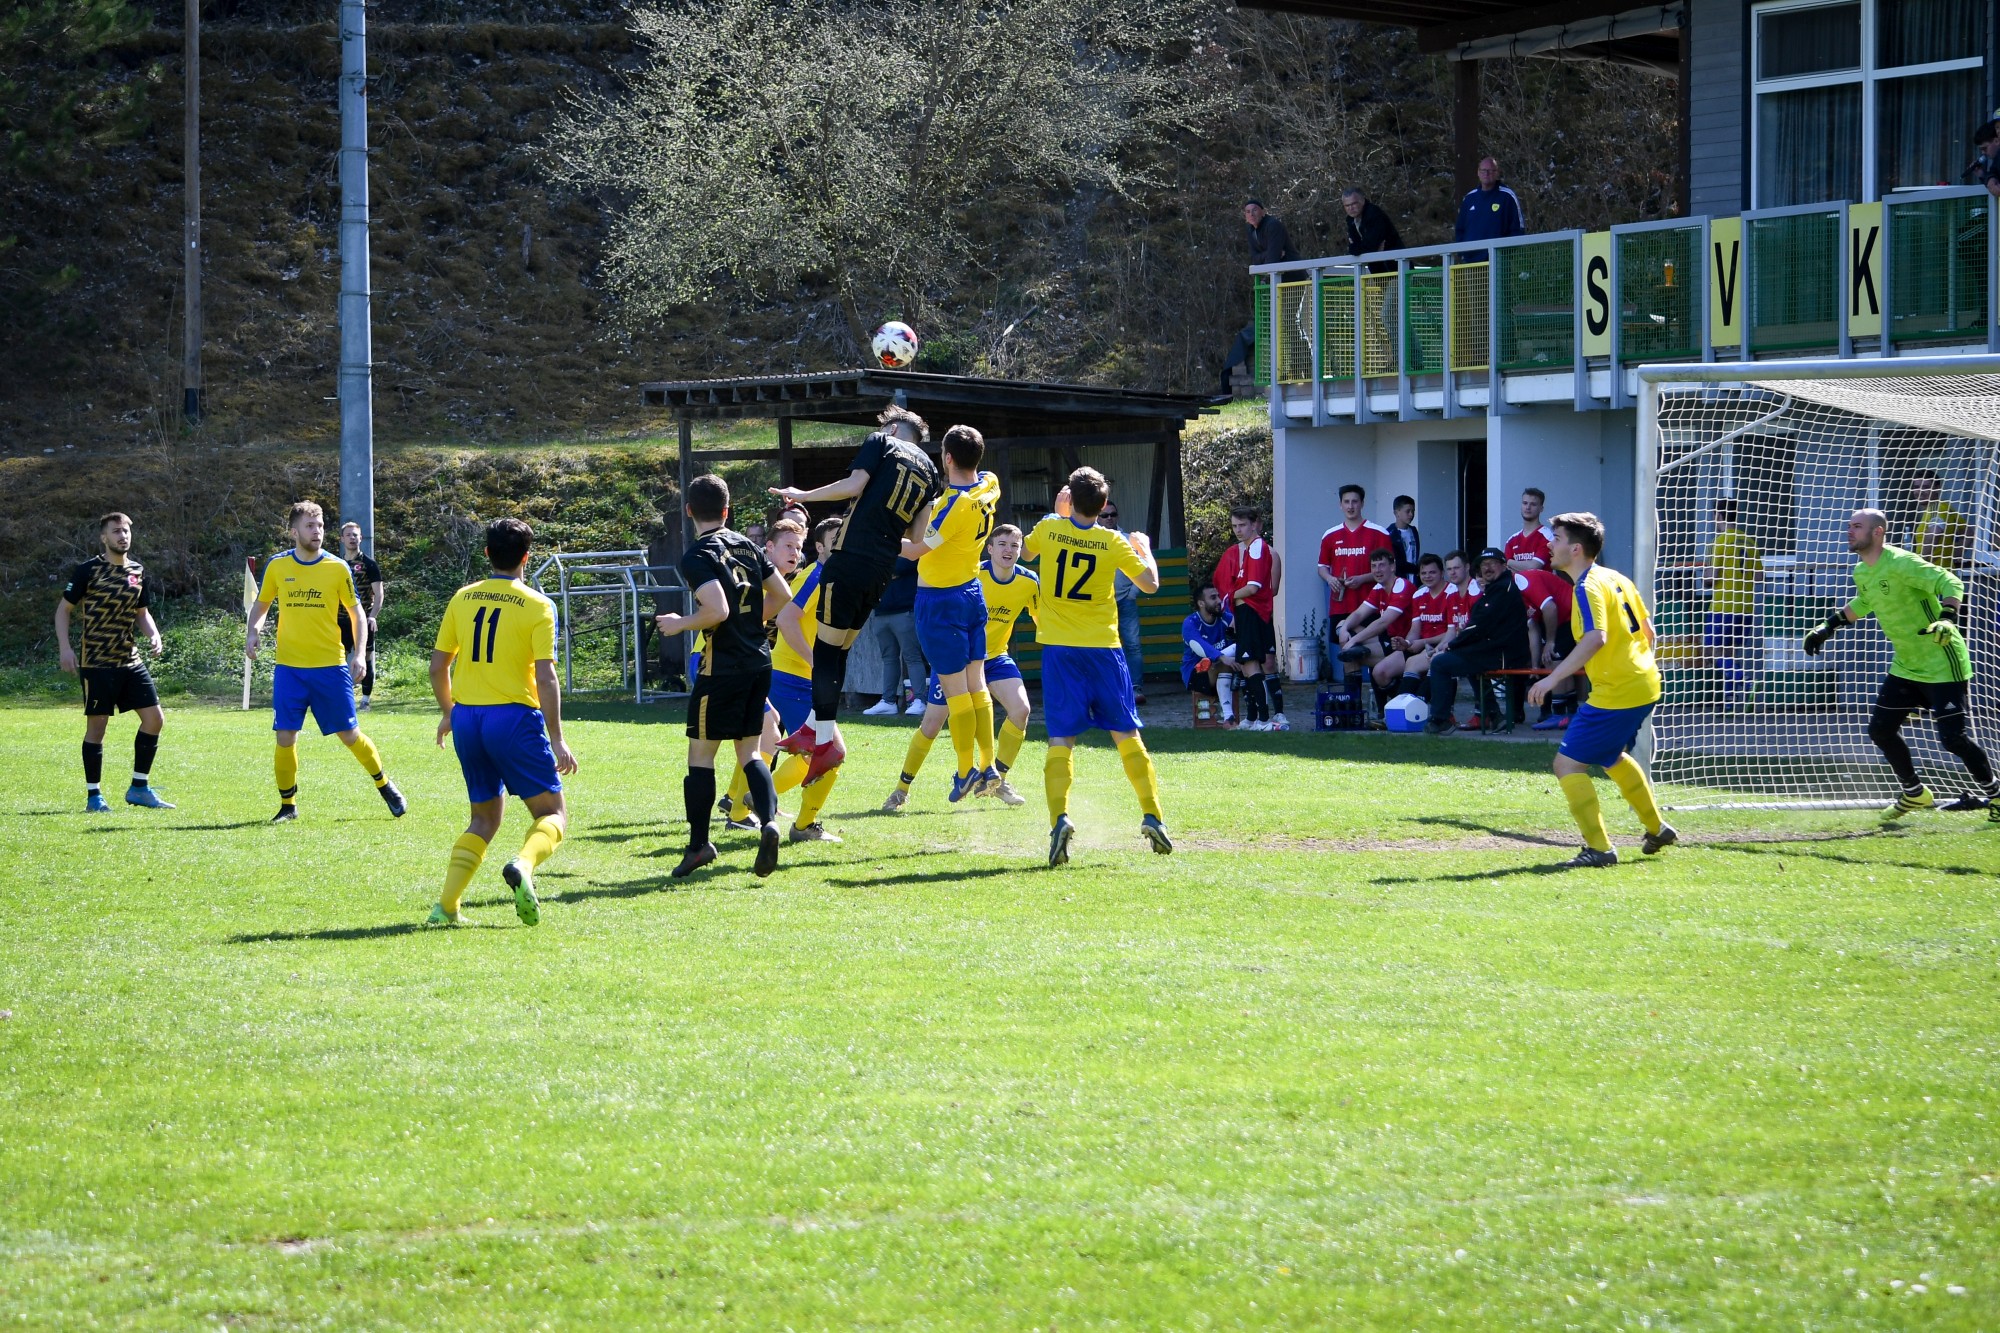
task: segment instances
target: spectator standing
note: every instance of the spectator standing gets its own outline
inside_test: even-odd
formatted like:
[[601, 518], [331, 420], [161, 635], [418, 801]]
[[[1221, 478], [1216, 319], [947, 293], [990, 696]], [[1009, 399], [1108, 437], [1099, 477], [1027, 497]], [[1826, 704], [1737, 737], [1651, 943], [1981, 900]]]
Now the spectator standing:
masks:
[[1420, 533], [1414, 525], [1416, 502], [1412, 496], [1399, 495], [1394, 498], [1392, 509], [1393, 519], [1389, 531], [1396, 560], [1396, 572], [1399, 577], [1415, 580], [1419, 576], [1422, 551]]
[[1234, 623], [1216, 587], [1203, 588], [1197, 600], [1195, 611], [1185, 618], [1181, 629], [1184, 649], [1181, 673], [1184, 684], [1191, 693], [1207, 694], [1218, 698], [1222, 722], [1226, 726], [1235, 726], [1234, 693], [1236, 658]]
[[1394, 550], [1388, 530], [1364, 518], [1365, 488], [1352, 482], [1340, 488], [1339, 499], [1343, 515], [1342, 522], [1323, 533], [1318, 558], [1318, 573], [1329, 590], [1325, 633], [1328, 645], [1327, 657], [1335, 680], [1344, 678], [1338, 654], [1342, 646], [1335, 631], [1340, 622], [1359, 607], [1368, 589], [1375, 585], [1370, 561], [1375, 550]]
[[1968, 528], [1965, 518], [1941, 495], [1941, 480], [1935, 471], [1925, 470], [1917, 473], [1912, 482], [1912, 500], [1917, 508], [1906, 548], [1929, 563], [1954, 572], [1964, 571]]
[[1544, 491], [1535, 487], [1528, 487], [1521, 493], [1520, 510], [1523, 526], [1521, 531], [1508, 538], [1503, 547], [1508, 568], [1518, 573], [1549, 569], [1553, 530], [1540, 519], [1546, 502]]
[[[1513, 190], [1502, 182], [1498, 161], [1489, 156], [1481, 159], [1477, 168], [1479, 186], [1465, 195], [1459, 204], [1453, 240], [1458, 243], [1506, 238], [1525, 234], [1524, 214], [1518, 197]], [[1488, 256], [1486, 251], [1461, 254], [1459, 262], [1484, 262]]]
[[1743, 702], [1744, 661], [1750, 654], [1754, 630], [1754, 592], [1761, 565], [1761, 553], [1739, 527], [1736, 500], [1722, 497], [1714, 503], [1716, 535], [1710, 550], [1708, 576], [1711, 596], [1704, 637], [1705, 645], [1721, 675], [1723, 708], [1732, 708]]
[[1973, 139], [1978, 154], [1963, 175], [1973, 183], [1983, 185], [1992, 197], [2000, 200], [2000, 115], [1974, 130]]
[[1238, 667], [1244, 677], [1245, 715], [1243, 730], [1264, 731], [1289, 729], [1270, 669], [1277, 648], [1273, 624], [1274, 552], [1261, 536], [1261, 514], [1252, 506], [1232, 509], [1232, 529], [1238, 540], [1221, 557], [1214, 576], [1214, 586], [1234, 618]]
[[1431, 715], [1425, 729], [1440, 736], [1457, 730], [1455, 708], [1458, 680], [1526, 661], [1527, 653], [1527, 607], [1519, 589], [1507, 569], [1503, 551], [1490, 547], [1480, 551], [1481, 594], [1473, 601], [1466, 623], [1432, 660], [1430, 697]]
[[[350, 522], [342, 525], [343, 559], [352, 572], [359, 609], [364, 612], [367, 623], [366, 645], [359, 684], [360, 692], [357, 708], [365, 712], [372, 707], [372, 694], [376, 677], [376, 646], [378, 617], [385, 598], [385, 585], [379, 564], [362, 551], [362, 532], [358, 523]], [[336, 610], [344, 650], [351, 655], [354, 645], [354, 627], [344, 606]]]
[[[1343, 194], [1349, 256], [1360, 257], [1375, 252], [1403, 249], [1403, 243], [1393, 222], [1380, 206], [1370, 201], [1358, 187], [1349, 187]], [[1393, 272], [1396, 266], [1393, 261], [1382, 261], [1366, 265], [1370, 272]]]
[[[882, 664], [882, 698], [863, 712], [866, 716], [889, 716], [903, 710], [911, 715], [923, 714], [929, 671], [917, 639], [913, 615], [917, 584], [917, 562], [897, 557], [892, 574], [865, 629]], [[914, 686], [914, 696], [905, 710], [901, 699], [905, 678]]]
[[[1144, 666], [1142, 628], [1139, 601], [1140, 591], [1136, 583], [1121, 572], [1114, 572], [1114, 599], [1118, 617], [1120, 644], [1125, 657], [1134, 693], [1134, 706], [1146, 703], [1143, 686]], [[1098, 525], [1113, 531], [1119, 530], [1118, 513], [1116, 503], [1108, 502], [1099, 515]]]
[[[1244, 204], [1243, 214], [1247, 234], [1250, 266], [1296, 261], [1299, 257], [1281, 220], [1267, 213], [1261, 202], [1253, 197]], [[1257, 329], [1253, 318], [1238, 334], [1222, 367], [1219, 397], [1225, 401], [1233, 397], [1232, 372], [1237, 365], [1244, 364], [1253, 353], [1256, 341], [1265, 332]]]

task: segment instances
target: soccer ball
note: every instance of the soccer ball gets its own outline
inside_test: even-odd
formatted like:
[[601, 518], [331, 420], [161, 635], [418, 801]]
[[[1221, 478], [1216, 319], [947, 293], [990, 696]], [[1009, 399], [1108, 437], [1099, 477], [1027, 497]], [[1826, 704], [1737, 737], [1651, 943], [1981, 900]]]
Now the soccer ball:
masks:
[[1428, 702], [1420, 696], [1410, 693], [1397, 695], [1385, 708], [1385, 723], [1389, 731], [1406, 733], [1420, 731], [1429, 719], [1430, 709]]
[[872, 339], [872, 350], [880, 365], [889, 369], [905, 369], [913, 363], [919, 351], [919, 340], [914, 330], [907, 323], [892, 320], [885, 323], [874, 332]]

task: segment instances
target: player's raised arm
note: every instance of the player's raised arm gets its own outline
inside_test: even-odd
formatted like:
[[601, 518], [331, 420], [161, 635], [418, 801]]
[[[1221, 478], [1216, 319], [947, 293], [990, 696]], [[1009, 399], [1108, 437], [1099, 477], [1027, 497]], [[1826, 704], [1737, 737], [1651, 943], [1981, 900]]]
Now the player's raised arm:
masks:
[[864, 468], [854, 468], [847, 477], [812, 490], [805, 490], [795, 487], [770, 487], [769, 493], [788, 501], [806, 504], [850, 499], [859, 496], [865, 488], [871, 474]]
[[[1133, 567], [1123, 569], [1144, 594], [1153, 594], [1158, 592], [1160, 585], [1158, 566], [1151, 550], [1149, 537], [1143, 531], [1125, 534], [1126, 544], [1133, 558]], [[1122, 558], [1119, 562], [1122, 568], [1124, 562]]]

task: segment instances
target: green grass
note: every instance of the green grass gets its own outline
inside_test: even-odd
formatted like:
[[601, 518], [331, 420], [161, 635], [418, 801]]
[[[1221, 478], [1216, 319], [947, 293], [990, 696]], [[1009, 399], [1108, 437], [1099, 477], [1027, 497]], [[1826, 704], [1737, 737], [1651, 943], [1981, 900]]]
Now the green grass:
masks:
[[[394, 823], [336, 741], [303, 741], [303, 821], [273, 829], [267, 714], [176, 707], [156, 775], [178, 811], [83, 817], [73, 711], [0, 709], [6, 921], [0, 968], [0, 1321], [38, 1328], [801, 1328], [1640, 1327], [1984, 1328], [2000, 1324], [1999, 836], [1977, 817], [1937, 815], [1884, 834], [1864, 815], [1686, 815], [1692, 845], [1601, 873], [1544, 874], [1573, 842], [1543, 746], [1155, 731], [1176, 856], [1149, 856], [1115, 756], [1101, 744], [1079, 755], [1077, 862], [1047, 872], [1037, 742], [1022, 757], [1026, 809], [944, 807], [941, 744], [907, 817], [873, 816], [902, 755], [905, 726], [862, 726], [829, 816], [846, 846], [792, 850], [773, 880], [752, 878], [748, 840], [728, 840], [719, 872], [676, 883], [683, 738], [669, 711], [578, 706], [572, 836], [545, 869], [542, 925], [521, 929], [497, 873], [526, 826], [517, 806], [468, 901], [477, 929], [418, 931], [463, 815], [463, 788], [424, 711], [379, 711], [366, 719], [413, 811]], [[121, 777], [132, 726], [119, 721], [105, 767]]]

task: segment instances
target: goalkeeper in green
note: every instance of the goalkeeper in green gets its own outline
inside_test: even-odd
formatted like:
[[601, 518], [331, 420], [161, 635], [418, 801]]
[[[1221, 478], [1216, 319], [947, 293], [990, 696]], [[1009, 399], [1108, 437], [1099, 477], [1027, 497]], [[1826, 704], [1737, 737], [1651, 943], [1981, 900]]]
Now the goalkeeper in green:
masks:
[[1980, 790], [1978, 795], [1968, 794], [1948, 808], [1987, 808], [1990, 822], [2000, 823], [2000, 789], [1987, 756], [1971, 733], [1967, 708], [1972, 663], [1958, 621], [1965, 588], [1959, 577], [1885, 541], [1887, 518], [1881, 510], [1861, 509], [1848, 520], [1848, 544], [1859, 560], [1853, 571], [1855, 597], [1805, 636], [1804, 652], [1816, 656], [1839, 629], [1872, 613], [1894, 649], [1893, 661], [1874, 702], [1868, 734], [1890, 764], [1902, 788], [1897, 801], [1882, 814], [1886, 822], [1935, 805], [1932, 793], [1922, 785], [1902, 728], [1912, 712], [1927, 707], [1932, 714], [1940, 743], [1963, 762]]

